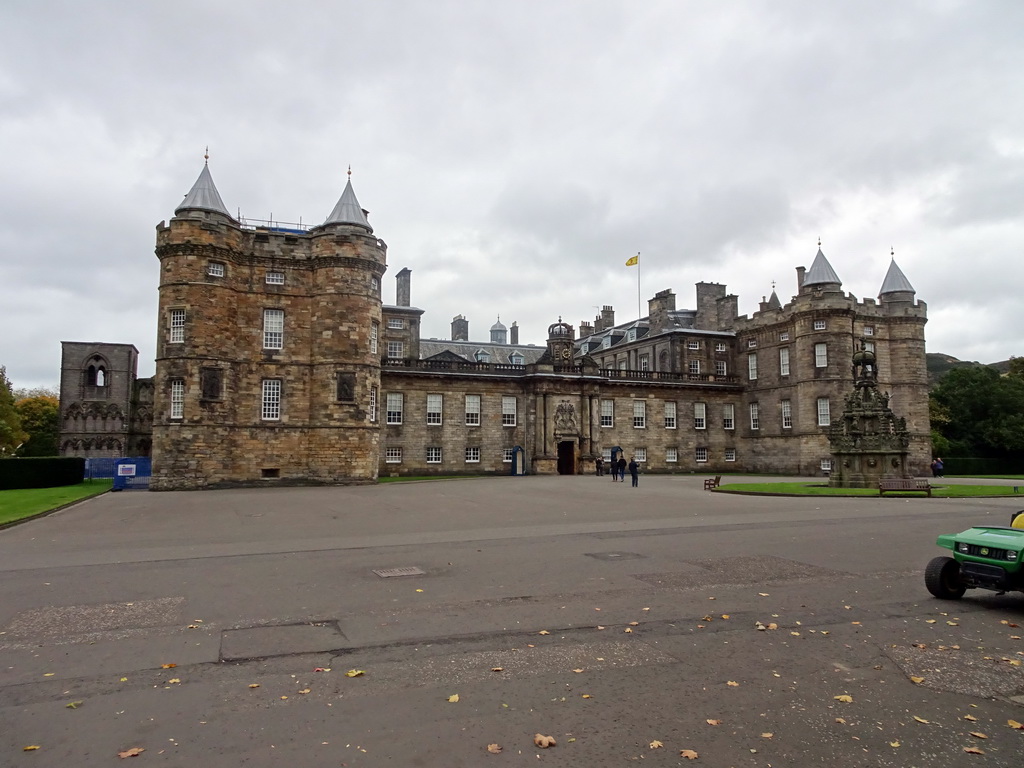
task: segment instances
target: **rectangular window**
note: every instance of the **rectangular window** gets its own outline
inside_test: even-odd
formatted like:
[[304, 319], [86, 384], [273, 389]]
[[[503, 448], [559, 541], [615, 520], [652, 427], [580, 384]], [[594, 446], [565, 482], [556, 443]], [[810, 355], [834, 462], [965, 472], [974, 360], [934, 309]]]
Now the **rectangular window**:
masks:
[[689, 340], [687, 343], [687, 350], [700, 350], [700, 342], [696, 340]]
[[376, 386], [371, 386], [369, 398], [369, 421], [373, 423], [377, 422], [378, 416], [378, 390]]
[[614, 400], [601, 400], [600, 423], [601, 427], [614, 427]]
[[468, 426], [480, 426], [481, 402], [481, 395], [465, 395], [465, 424]]
[[379, 323], [373, 322], [372, 321], [370, 331], [370, 353], [375, 355], [378, 354]]
[[677, 405], [675, 401], [665, 402], [665, 429], [677, 429]]
[[390, 329], [399, 329], [399, 330], [404, 328], [404, 319], [391, 317], [387, 321], [387, 327]]
[[223, 386], [223, 370], [216, 367], [204, 367], [200, 367], [200, 396], [202, 400], [217, 400], [221, 399]]
[[695, 447], [695, 461], [698, 463], [706, 463], [708, 460], [708, 451], [707, 447]]
[[827, 367], [828, 362], [827, 359], [827, 344], [823, 342], [814, 344], [815, 360], [815, 366], [819, 368]]
[[865, 326], [863, 332], [863, 336], [870, 337], [874, 335], [874, 328], [870, 326]]
[[790, 374], [790, 370], [789, 347], [784, 347], [779, 349], [779, 359], [780, 375], [787, 376]]
[[758, 376], [757, 357], [756, 353], [752, 353], [747, 356], [748, 362], [748, 376], [749, 380], [756, 380]]
[[715, 346], [715, 352], [727, 352], [727, 345], [723, 342], [718, 342]]
[[283, 349], [284, 314], [284, 311], [280, 309], [264, 309], [263, 346], [264, 349]]
[[355, 374], [350, 372], [336, 372], [336, 400], [339, 402], [353, 402], [355, 399], [355, 389], [356, 385]]
[[427, 447], [426, 452], [426, 463], [431, 464], [438, 464], [442, 462], [443, 455], [441, 447]]
[[723, 407], [723, 429], [730, 430], [735, 428], [735, 404], [725, 404]]
[[678, 463], [678, 449], [674, 447], [666, 448], [666, 463]]
[[385, 450], [385, 461], [389, 464], [397, 464], [402, 462], [402, 447], [387, 447]]
[[627, 370], [627, 361], [623, 360], [618, 362], [618, 370], [623, 371]]
[[513, 396], [502, 396], [502, 425], [514, 427], [517, 423], [517, 399]]
[[756, 348], [757, 346], [757, 340], [752, 338], [753, 339], [748, 339], [747, 343], [747, 347], [750, 348]]
[[698, 430], [702, 430], [706, 429], [706, 403], [694, 403], [694, 429]]
[[820, 460], [820, 467], [822, 471], [826, 472], [830, 472], [832, 469], [832, 460], [829, 458], [825, 458]]
[[633, 402], [633, 427], [639, 429], [646, 428], [646, 402], [644, 401], [638, 400]]
[[184, 339], [185, 323], [186, 313], [184, 309], [172, 309], [170, 312], [170, 322], [169, 343], [183, 343]]
[[265, 280], [266, 284], [281, 285], [285, 284], [285, 273], [277, 271], [268, 271], [265, 276]]
[[172, 379], [170, 382], [170, 419], [183, 419], [184, 397], [184, 385], [185, 383], [183, 379]]
[[646, 371], [650, 369], [650, 362], [649, 355], [641, 355], [639, 359], [639, 369], [642, 371]]
[[387, 348], [387, 355], [389, 359], [400, 359], [404, 357], [404, 343], [400, 341], [388, 341]]
[[830, 402], [828, 398], [817, 398], [817, 422], [819, 426], [828, 426], [831, 424], [830, 413]]
[[647, 451], [646, 447], [639, 447], [635, 448], [634, 455], [635, 460], [639, 463], [646, 463], [647, 459]]
[[609, 464], [611, 460], [611, 448], [604, 448], [602, 451], [602, 455], [603, 461], [607, 464]]
[[440, 394], [428, 394], [426, 403], [427, 413], [426, 423], [429, 425], [442, 425], [443, 396]]
[[864, 351], [873, 352], [875, 351], [875, 346], [874, 342], [864, 341], [863, 346]]
[[695, 375], [699, 375], [701, 371], [701, 365], [700, 360], [689, 360], [688, 363], [688, 370], [689, 374]]
[[627, 331], [626, 341], [631, 342], [635, 341], [637, 337], [637, 332], [635, 328]]
[[465, 463], [480, 463], [480, 447], [467, 447], [465, 450]]
[[725, 361], [719, 360], [715, 362], [715, 375], [718, 376], [723, 376], [723, 377], [727, 375], [727, 362]]
[[826, 320], [815, 320], [813, 323], [813, 329], [816, 331], [821, 331], [826, 330]]
[[759, 430], [759, 403], [751, 403], [749, 407], [750, 421], [750, 428], [753, 430]]
[[782, 428], [787, 429], [792, 428], [792, 413], [791, 402], [788, 398], [781, 401], [781, 408]]
[[788, 341], [790, 336], [788, 332], [782, 332], [779, 337], [780, 341]]
[[724, 453], [725, 461], [728, 462], [736, 462], [736, 449], [726, 449]]
[[213, 277], [223, 277], [225, 274], [225, 265], [220, 262], [209, 262], [207, 268], [207, 275]]
[[282, 383], [281, 379], [264, 379], [262, 382], [262, 420], [279, 420], [281, 415], [281, 405]]
[[601, 342], [601, 348], [606, 349], [610, 348], [612, 340], [611, 336], [605, 336]]
[[403, 413], [404, 399], [402, 393], [392, 393], [387, 393], [386, 400], [386, 423], [389, 424], [399, 425], [403, 423]]
[[504, 448], [503, 451], [503, 463], [512, 463], [513, 457], [514, 449], [510, 448]]

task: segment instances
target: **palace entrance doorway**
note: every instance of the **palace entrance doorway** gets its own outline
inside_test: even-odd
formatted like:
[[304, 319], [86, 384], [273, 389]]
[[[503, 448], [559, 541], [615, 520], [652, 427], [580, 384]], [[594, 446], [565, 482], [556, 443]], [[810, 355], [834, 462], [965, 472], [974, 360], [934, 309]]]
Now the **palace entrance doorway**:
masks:
[[577, 457], [576, 452], [577, 444], [575, 440], [563, 440], [558, 443], [558, 464], [557, 466], [559, 475], [572, 475], [577, 474]]

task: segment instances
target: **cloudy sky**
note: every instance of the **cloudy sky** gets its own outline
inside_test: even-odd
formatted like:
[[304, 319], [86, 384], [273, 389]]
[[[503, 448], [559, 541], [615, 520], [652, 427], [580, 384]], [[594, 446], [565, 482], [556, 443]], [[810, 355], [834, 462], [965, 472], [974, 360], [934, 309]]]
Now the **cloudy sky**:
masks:
[[1018, 0], [803, 2], [396, 0], [303, 2], [6, 0], [0, 6], [0, 312], [0, 360], [16, 387], [57, 385], [61, 340], [133, 342], [141, 351], [140, 376], [153, 374], [158, 276], [154, 227], [168, 217], [198, 176], [208, 144], [211, 171], [228, 209], [247, 217], [320, 223], [337, 202], [350, 163], [355, 192], [390, 251], [384, 301], [394, 303], [394, 273], [412, 268], [412, 303], [424, 309], [424, 335], [447, 339], [454, 314], [468, 316], [471, 338], [484, 339], [495, 318], [519, 322], [523, 342], [542, 343], [550, 322], [592, 320], [599, 305], [614, 305], [619, 323], [637, 317], [637, 273], [624, 259], [641, 252], [643, 302], [660, 289], [673, 288], [680, 308], [693, 307], [695, 281], [724, 282], [748, 315], [776, 281], [784, 303], [796, 290], [795, 266], [811, 264], [818, 241], [849, 293], [876, 297], [894, 247], [896, 260], [929, 308], [928, 350], [989, 363], [1023, 353], [1024, 301], [1024, 4]]

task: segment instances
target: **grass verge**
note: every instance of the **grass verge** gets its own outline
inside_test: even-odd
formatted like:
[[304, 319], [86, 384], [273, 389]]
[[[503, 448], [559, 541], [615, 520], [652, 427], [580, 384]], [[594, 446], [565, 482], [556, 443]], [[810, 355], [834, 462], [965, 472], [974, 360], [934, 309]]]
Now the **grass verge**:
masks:
[[444, 480], [449, 480], [468, 479], [484, 477], [484, 475], [459, 475], [453, 476], [431, 475], [429, 476], [382, 476], [378, 477], [378, 483], [406, 482], [411, 481]]
[[[768, 495], [813, 496], [858, 496], [879, 497], [878, 488], [834, 488], [818, 483], [758, 483], [726, 484], [720, 485], [719, 490], [737, 493]], [[1011, 497], [1015, 495], [1011, 486], [974, 485], [948, 485], [932, 484], [932, 496], [943, 498], [984, 497]], [[886, 492], [885, 497], [926, 497], [923, 492]], [[1021, 499], [1024, 504], [1024, 494], [1018, 494]]]
[[89, 480], [76, 485], [51, 488], [0, 490], [0, 526], [42, 514], [82, 499], [100, 494], [112, 488], [112, 480]]

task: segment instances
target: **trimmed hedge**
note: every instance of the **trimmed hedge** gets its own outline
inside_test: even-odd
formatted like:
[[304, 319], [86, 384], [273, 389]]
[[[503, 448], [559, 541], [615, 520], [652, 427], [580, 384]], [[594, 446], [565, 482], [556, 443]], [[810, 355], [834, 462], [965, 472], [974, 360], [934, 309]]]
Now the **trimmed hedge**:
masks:
[[12, 458], [0, 460], [0, 490], [32, 488], [41, 488], [74, 485], [83, 481], [85, 472], [85, 459], [81, 457], [42, 457], [40, 458]]
[[963, 475], [967, 476], [978, 475], [1011, 475], [1024, 474], [1024, 460], [1014, 457], [992, 458], [983, 458], [954, 457], [943, 459], [944, 469], [944, 474]]

